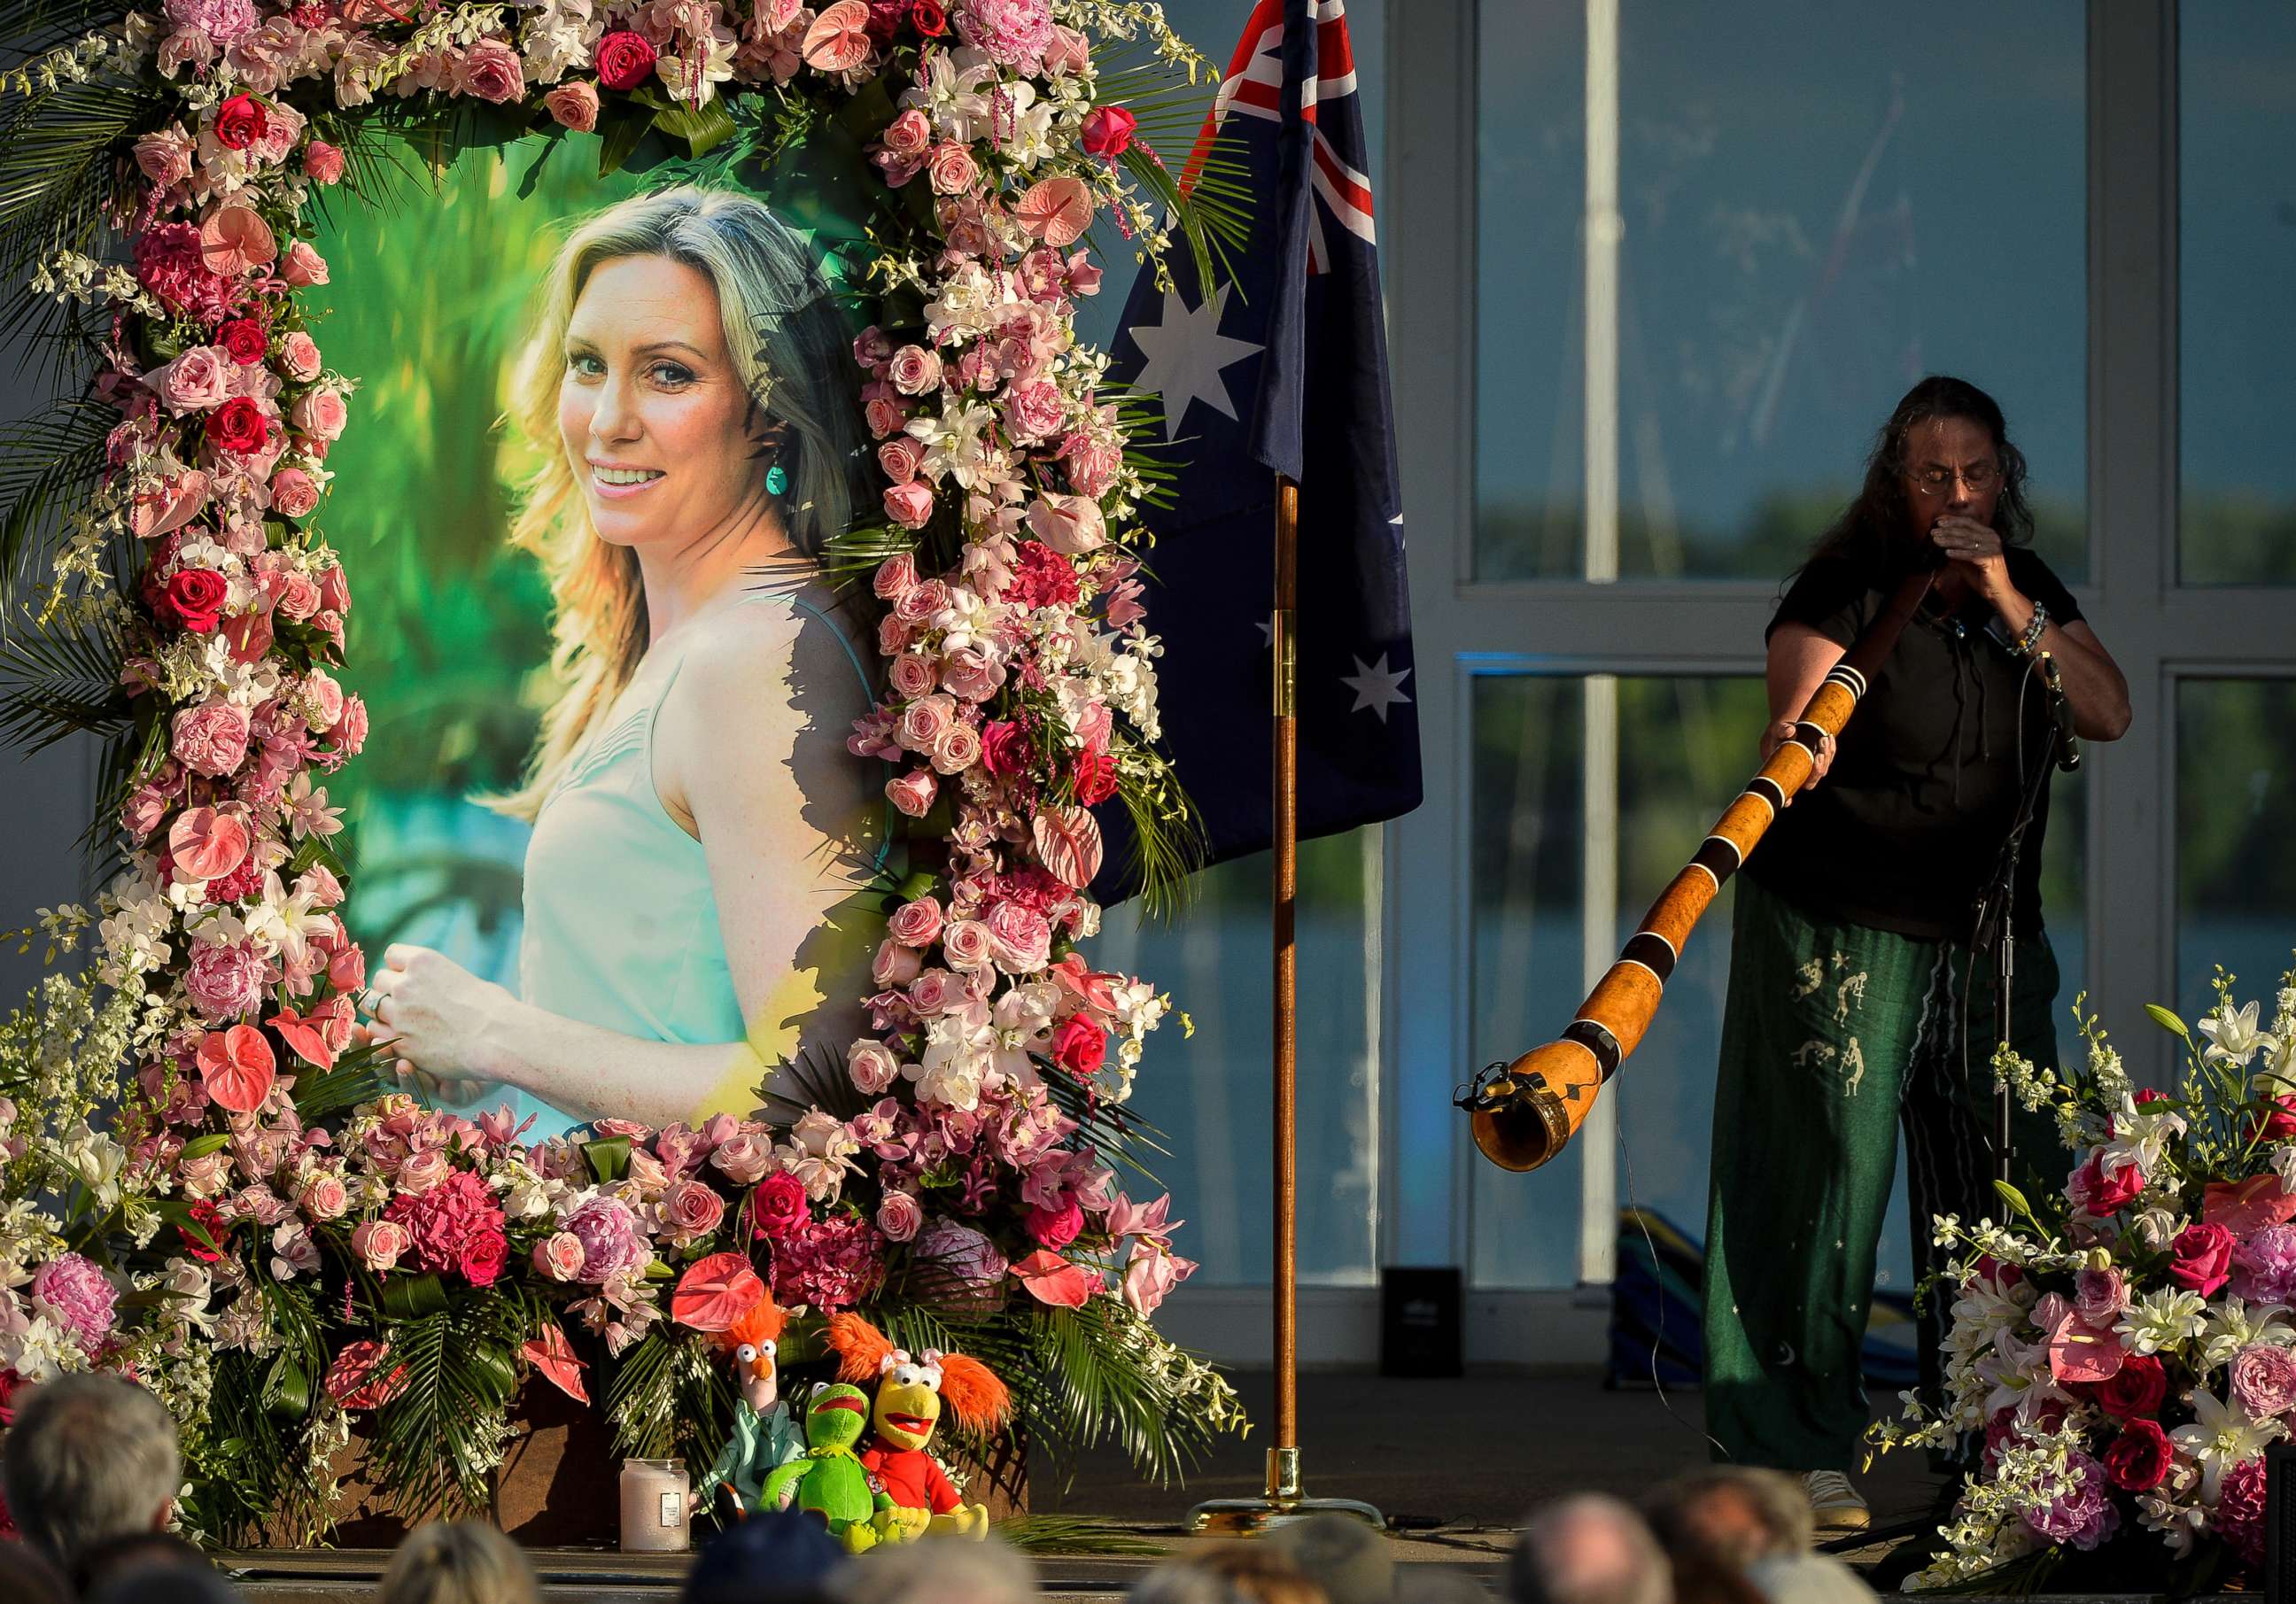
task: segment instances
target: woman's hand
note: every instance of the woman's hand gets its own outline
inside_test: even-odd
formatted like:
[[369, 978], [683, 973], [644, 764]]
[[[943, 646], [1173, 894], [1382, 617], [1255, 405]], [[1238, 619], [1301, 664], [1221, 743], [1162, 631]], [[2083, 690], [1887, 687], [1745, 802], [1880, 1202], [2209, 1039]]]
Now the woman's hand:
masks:
[[473, 1094], [470, 1083], [493, 1078], [480, 1056], [487, 1028], [513, 1001], [504, 987], [480, 978], [437, 951], [408, 944], [394, 944], [385, 951], [381, 970], [371, 978], [365, 999], [374, 1023], [365, 1038], [396, 1053], [399, 1076], [454, 1101]]
[[1950, 562], [1959, 564], [1973, 592], [1998, 609], [2006, 610], [2005, 604], [2018, 594], [2010, 580], [2002, 539], [1993, 528], [1971, 518], [1949, 515], [1939, 519], [1931, 533], [1931, 541], [1944, 552]]
[[[1759, 745], [1759, 761], [1765, 765], [1779, 746], [1793, 735], [1798, 722], [1792, 719], [1775, 720], [1766, 727]], [[1811, 770], [1795, 794], [1812, 789], [1829, 770], [1837, 749], [1834, 737], [1828, 734], [1822, 737]], [[1785, 805], [1791, 807], [1794, 798], [1790, 795], [1785, 799]]]

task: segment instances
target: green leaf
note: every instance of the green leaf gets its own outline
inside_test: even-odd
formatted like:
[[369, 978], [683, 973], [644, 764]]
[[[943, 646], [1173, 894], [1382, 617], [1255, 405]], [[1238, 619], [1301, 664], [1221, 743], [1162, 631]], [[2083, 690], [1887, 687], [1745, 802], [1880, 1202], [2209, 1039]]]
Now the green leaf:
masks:
[[436, 1272], [415, 1275], [397, 1275], [381, 1282], [381, 1307], [387, 1318], [393, 1320], [414, 1320], [440, 1314], [449, 1306], [443, 1280]]
[[685, 142], [691, 156], [697, 158], [731, 138], [735, 133], [734, 122], [722, 102], [714, 99], [698, 109], [683, 105], [658, 114], [652, 126], [662, 133]]
[[631, 1145], [628, 1136], [617, 1136], [602, 1140], [594, 1140], [583, 1145], [581, 1150], [595, 1182], [602, 1186], [620, 1180], [627, 1171]]
[[283, 1353], [275, 1357], [266, 1378], [263, 1394], [263, 1404], [266, 1410], [281, 1420], [291, 1421], [299, 1420], [307, 1413], [310, 1404], [310, 1379], [301, 1367], [294, 1363], [291, 1355]]
[[653, 125], [658, 113], [651, 109], [625, 101], [610, 102], [601, 108], [598, 132], [601, 136], [599, 177], [609, 176], [627, 163]]
[[[209, 1252], [223, 1252], [223, 1241], [213, 1234], [206, 1224], [193, 1215], [189, 1204], [175, 1199], [154, 1200], [152, 1207], [162, 1218], [184, 1232]], [[229, 1137], [218, 1135], [212, 1138], [200, 1138], [200, 1142], [213, 1140], [219, 1142], [227, 1141]], [[191, 1150], [194, 1144], [187, 1144], [184, 1152], [186, 1157], [197, 1157]]]
[[184, 1144], [178, 1158], [183, 1161], [193, 1160], [219, 1150], [227, 1145], [231, 1139], [227, 1133], [211, 1133], [193, 1139]]
[[2191, 1045], [2191, 1038], [2189, 1029], [2177, 1015], [2159, 1004], [2146, 1003], [2145, 1011], [2161, 1027]]

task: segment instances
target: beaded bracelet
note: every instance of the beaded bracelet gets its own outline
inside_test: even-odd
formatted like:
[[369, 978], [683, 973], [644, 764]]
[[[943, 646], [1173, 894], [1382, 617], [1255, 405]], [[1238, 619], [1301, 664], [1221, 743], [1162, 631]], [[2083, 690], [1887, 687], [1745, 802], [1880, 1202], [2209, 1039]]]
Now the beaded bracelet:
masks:
[[2030, 658], [2036, 652], [2049, 617], [2045, 604], [2036, 601], [2033, 604], [2032, 614], [2028, 625], [2012, 649], [2017, 656]]

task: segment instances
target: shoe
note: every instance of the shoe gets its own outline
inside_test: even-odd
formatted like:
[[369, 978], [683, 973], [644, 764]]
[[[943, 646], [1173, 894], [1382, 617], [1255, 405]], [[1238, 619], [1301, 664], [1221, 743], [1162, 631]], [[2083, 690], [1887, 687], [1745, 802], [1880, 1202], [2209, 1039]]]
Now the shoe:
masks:
[[1800, 1479], [1811, 1504], [1817, 1531], [1822, 1534], [1862, 1531], [1870, 1527], [1873, 1519], [1868, 1503], [1849, 1482], [1846, 1474], [1838, 1470], [1817, 1470], [1805, 1473]]

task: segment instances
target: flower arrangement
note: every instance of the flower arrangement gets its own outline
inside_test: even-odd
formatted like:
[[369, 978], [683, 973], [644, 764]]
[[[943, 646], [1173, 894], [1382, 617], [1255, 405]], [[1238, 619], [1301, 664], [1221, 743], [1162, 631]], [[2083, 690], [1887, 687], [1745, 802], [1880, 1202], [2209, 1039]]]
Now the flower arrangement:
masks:
[[1932, 1412], [1908, 1392], [1904, 1422], [1876, 1425], [1870, 1436], [1882, 1447], [1965, 1445], [1975, 1457], [1932, 1561], [1908, 1587], [2019, 1591], [2082, 1554], [2108, 1558], [2120, 1586], [2135, 1573], [2185, 1593], [2264, 1559], [2265, 1449], [2296, 1426], [2296, 971], [2283, 978], [2270, 1029], [2259, 1029], [2259, 1003], [2238, 1004], [2221, 970], [2216, 1004], [2194, 1033], [2166, 1009], [2148, 1011], [2186, 1044], [2185, 1064], [2173, 1095], [2136, 1088], [2094, 1019], [2083, 1019], [2087, 1066], [2058, 1076], [2002, 1050], [1995, 1068], [2028, 1109], [2051, 1109], [2075, 1160], [2062, 1194], [2032, 1201], [2002, 1183], [2009, 1223], [1938, 1218], [1938, 1240], [1960, 1251], [1940, 1280], [1952, 1301], [1942, 1405]]
[[[1156, 655], [1140, 606], [1138, 509], [1164, 471], [1131, 451], [1126, 410], [1072, 321], [1101, 276], [1080, 243], [1103, 215], [1161, 273], [1171, 213], [1201, 254], [1220, 235], [1217, 182], [1185, 206], [1142, 131], [1189, 124], [1172, 75], [1201, 64], [1151, 5], [1119, 0], [550, 0], [527, 5], [357, 0], [169, 0], [49, 51], [9, 75], [1, 252], [97, 364], [88, 394], [11, 442], [44, 465], [4, 510], [8, 539], [51, 539], [34, 647], [13, 649], [0, 731], [35, 741], [79, 728], [109, 737], [108, 795], [92, 831], [124, 864], [93, 907], [43, 911], [37, 937], [91, 962], [47, 981], [0, 1036], [0, 1384], [93, 1365], [129, 1371], [160, 1391], [184, 1426], [200, 1530], [242, 1535], [283, 1517], [321, 1531], [352, 1415], [373, 1411], [371, 1453], [406, 1507], [481, 1498], [520, 1385], [537, 1373], [580, 1397], [585, 1363], [611, 1368], [603, 1401], [632, 1452], [713, 1451], [726, 1404], [707, 1345], [663, 1300], [681, 1265], [718, 1251], [746, 1252], [801, 1322], [858, 1305], [911, 1349], [962, 1323], [964, 1346], [1019, 1378], [1023, 1427], [1073, 1439], [1115, 1432], [1157, 1470], [1242, 1419], [1223, 1380], [1156, 1334], [1147, 1317], [1193, 1266], [1172, 1252], [1167, 1200], [1134, 1202], [1117, 1177], [1144, 1129], [1122, 1107], [1168, 1000], [1138, 978], [1095, 971], [1077, 946], [1097, 930], [1098, 804], [1127, 806], [1152, 888], [1184, 860], [1187, 807], [1157, 749]], [[462, 1120], [382, 1090], [354, 1014], [365, 961], [340, 917], [351, 873], [326, 779], [361, 749], [368, 714], [341, 676], [351, 583], [317, 525], [357, 381], [326, 366], [299, 291], [330, 281], [308, 218], [320, 191], [363, 193], [387, 139], [439, 154], [487, 130], [594, 134], [610, 170], [654, 139], [698, 160], [748, 124], [753, 143], [795, 147], [832, 120], [861, 143], [880, 184], [864, 266], [879, 315], [853, 345], [883, 512], [832, 548], [880, 602], [884, 694], [849, 741], [910, 824], [913, 873], [888, 877], [870, 1031], [836, 1064], [792, 1066], [806, 1097], [757, 1118], [655, 1131], [603, 1119], [584, 1139], [524, 1144], [506, 1117]]]

